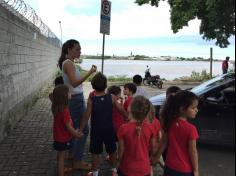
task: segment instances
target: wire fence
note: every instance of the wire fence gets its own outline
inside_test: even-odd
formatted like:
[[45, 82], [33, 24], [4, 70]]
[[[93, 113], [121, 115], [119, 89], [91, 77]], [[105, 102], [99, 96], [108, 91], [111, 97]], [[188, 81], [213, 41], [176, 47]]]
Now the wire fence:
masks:
[[0, 4], [5, 8], [9, 10], [12, 13], [16, 15], [20, 18], [29, 22], [34, 26], [39, 29], [40, 33], [46, 37], [50, 42], [57, 46], [61, 46], [61, 42], [57, 37], [49, 28], [46, 24], [44, 24], [40, 17], [36, 14], [35, 10], [27, 4], [22, 0], [0, 0]]

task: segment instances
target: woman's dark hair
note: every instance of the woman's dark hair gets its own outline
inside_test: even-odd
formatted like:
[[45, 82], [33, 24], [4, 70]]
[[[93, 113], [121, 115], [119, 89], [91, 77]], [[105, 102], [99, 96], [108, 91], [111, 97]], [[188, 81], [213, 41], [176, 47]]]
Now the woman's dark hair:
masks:
[[148, 99], [142, 96], [137, 96], [133, 98], [130, 108], [131, 113], [133, 117], [137, 122], [136, 123], [136, 131], [138, 135], [139, 137], [141, 133], [142, 124], [144, 120], [147, 116], [150, 110], [151, 103], [150, 102]]
[[100, 92], [104, 91], [107, 87], [107, 79], [105, 75], [104, 75], [100, 72], [99, 72], [92, 78], [91, 82], [92, 88], [97, 91]]
[[128, 83], [124, 85], [124, 88], [126, 88], [134, 94], [136, 93], [137, 88], [135, 84], [133, 83]]
[[67, 41], [63, 44], [61, 51], [61, 55], [58, 61], [58, 65], [61, 70], [62, 70], [62, 64], [66, 59], [66, 54], [68, 54], [68, 49], [72, 49], [73, 48], [75, 44], [79, 44], [79, 42], [77, 40], [71, 39]]
[[198, 96], [193, 93], [189, 91], [185, 90], [180, 90], [174, 95], [172, 95], [168, 96], [163, 108], [160, 115], [160, 118], [163, 130], [167, 133], [173, 121], [177, 119], [180, 114], [180, 108], [186, 109], [191, 105], [194, 100], [198, 100]]
[[54, 116], [55, 117], [57, 113], [62, 112], [63, 112], [64, 108], [68, 106], [68, 98], [69, 88], [65, 85], [61, 84], [61, 85], [56, 86], [54, 89], [52, 94], [50, 98], [52, 102], [52, 105], [51, 109]]

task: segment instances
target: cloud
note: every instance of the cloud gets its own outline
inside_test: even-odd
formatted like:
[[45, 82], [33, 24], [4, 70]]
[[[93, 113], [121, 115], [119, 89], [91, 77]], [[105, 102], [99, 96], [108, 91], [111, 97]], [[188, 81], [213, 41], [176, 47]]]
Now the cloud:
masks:
[[[42, 19], [57, 36], [60, 36], [60, 27], [58, 21], [62, 21], [62, 31], [64, 40], [77, 37], [81, 39], [93, 40], [100, 39], [101, 35], [99, 34], [100, 28], [100, 1], [94, 2], [94, 0], [36, 0], [38, 5], [38, 10], [37, 12]], [[160, 1], [160, 4], [158, 8], [147, 5], [139, 6], [132, 0], [113, 0], [112, 5], [110, 31], [111, 35], [107, 37], [111, 39], [143, 38], [147, 37], [170, 36], [174, 36], [174, 35], [171, 29], [169, 7], [169, 5], [165, 2]], [[189, 27], [186, 27], [177, 34], [175, 35], [189, 35], [198, 34], [199, 30], [199, 21], [194, 20], [189, 23]], [[69, 12], [68, 9], [74, 9], [73, 12]], [[76, 8], [79, 10], [75, 13]]]

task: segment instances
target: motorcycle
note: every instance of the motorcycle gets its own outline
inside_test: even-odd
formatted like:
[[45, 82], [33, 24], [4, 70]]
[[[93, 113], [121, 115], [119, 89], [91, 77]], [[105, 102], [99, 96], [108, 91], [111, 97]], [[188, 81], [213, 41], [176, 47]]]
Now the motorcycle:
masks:
[[151, 76], [150, 69], [147, 65], [147, 68], [145, 72], [145, 78], [143, 80], [143, 84], [145, 85], [149, 85], [149, 86], [153, 85], [158, 87], [156, 88], [162, 89], [163, 82], [161, 78], [160, 79], [160, 75]]

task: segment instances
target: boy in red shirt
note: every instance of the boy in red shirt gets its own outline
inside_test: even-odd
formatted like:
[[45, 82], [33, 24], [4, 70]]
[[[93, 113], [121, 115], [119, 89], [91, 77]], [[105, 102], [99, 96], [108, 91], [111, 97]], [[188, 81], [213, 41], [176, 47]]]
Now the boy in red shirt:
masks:
[[137, 88], [135, 84], [131, 83], [128, 83], [124, 85], [124, 88], [123, 93], [126, 97], [126, 99], [124, 103], [124, 109], [127, 110], [125, 111], [129, 113], [128, 108], [133, 98], [133, 96], [136, 92]]

